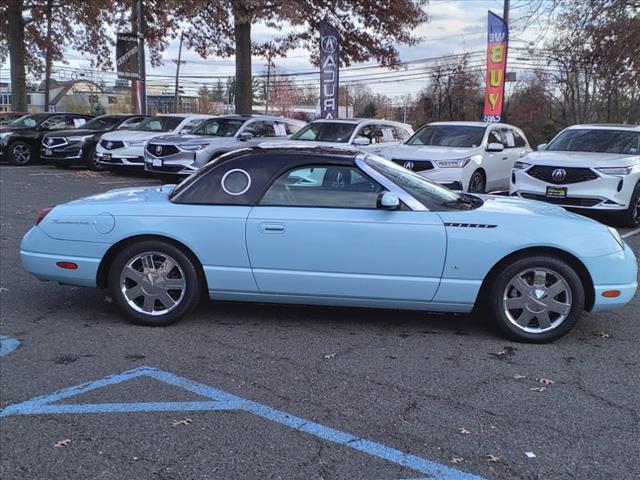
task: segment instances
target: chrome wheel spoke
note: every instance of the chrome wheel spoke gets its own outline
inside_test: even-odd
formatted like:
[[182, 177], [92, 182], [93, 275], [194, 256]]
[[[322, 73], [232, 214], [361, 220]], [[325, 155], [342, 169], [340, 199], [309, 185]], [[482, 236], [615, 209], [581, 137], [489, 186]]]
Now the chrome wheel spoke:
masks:
[[539, 287], [544, 287], [546, 283], [546, 279], [547, 275], [545, 271], [540, 270], [536, 270], [534, 274], [534, 286]]
[[526, 295], [529, 290], [531, 290], [531, 286], [520, 276], [519, 276], [513, 280], [511, 284], [517, 291], [519, 291], [522, 296]]
[[568, 315], [571, 309], [571, 305], [563, 302], [555, 301], [557, 300], [552, 300], [549, 305], [548, 310], [552, 312], [558, 313], [561, 315]]
[[505, 307], [510, 310], [515, 309], [523, 309], [525, 306], [526, 300], [524, 296], [519, 297], [509, 298], [505, 299]]
[[142, 307], [144, 311], [149, 313], [153, 312], [154, 304], [155, 306], [155, 298], [152, 297], [145, 294], [143, 303], [143, 307]]
[[535, 315], [538, 322], [539, 327], [542, 329], [546, 329], [550, 327], [551, 325], [551, 320], [549, 316], [548, 311], [546, 311]]
[[566, 291], [566, 287], [562, 281], [558, 281], [546, 289], [548, 297], [553, 299], [553, 298], [557, 297], [560, 293], [562, 293]]
[[139, 285], [137, 285], [133, 287], [124, 291], [125, 296], [127, 300], [132, 301], [143, 295], [142, 289], [141, 289]]
[[148, 254], [141, 257], [141, 261], [142, 263], [144, 268], [150, 270], [155, 270], [155, 267], [152, 254]]
[[141, 272], [129, 266], [126, 266], [124, 271], [123, 274], [125, 278], [132, 280], [139, 284], [144, 278], [144, 274]]
[[182, 278], [166, 278], [164, 284], [166, 290], [183, 290], [185, 287], [185, 280]]
[[168, 274], [176, 265], [173, 261], [172, 259], [166, 258], [162, 265], [160, 269], [163, 273]]
[[530, 322], [533, 318], [533, 314], [527, 310], [525, 308], [521, 314], [516, 320], [517, 324], [524, 328], [528, 327], [528, 326]]
[[167, 310], [173, 307], [176, 303], [174, 299], [165, 291], [166, 292], [162, 292], [159, 296], [158, 299]]

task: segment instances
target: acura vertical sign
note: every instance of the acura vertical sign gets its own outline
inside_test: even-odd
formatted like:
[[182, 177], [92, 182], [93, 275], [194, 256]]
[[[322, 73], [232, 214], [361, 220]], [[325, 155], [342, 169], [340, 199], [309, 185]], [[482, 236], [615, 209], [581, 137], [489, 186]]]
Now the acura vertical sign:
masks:
[[116, 60], [117, 74], [118, 78], [137, 80], [140, 78], [139, 63], [139, 39], [135, 34], [129, 33], [117, 33], [116, 50]]
[[337, 30], [331, 25], [325, 21], [320, 21], [320, 114], [321, 118], [338, 118], [339, 90], [339, 35]]

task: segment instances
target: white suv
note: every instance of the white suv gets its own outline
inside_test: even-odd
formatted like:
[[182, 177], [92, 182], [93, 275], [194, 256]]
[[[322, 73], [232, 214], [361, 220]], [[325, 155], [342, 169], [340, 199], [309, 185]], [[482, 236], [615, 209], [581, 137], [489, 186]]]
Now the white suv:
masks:
[[606, 124], [602, 125], [577, 125], [569, 127], [560, 133], [548, 144], [539, 145], [537, 152], [531, 153], [514, 165], [509, 194], [523, 198], [540, 200], [576, 209], [609, 212], [615, 215], [616, 222], [624, 226], [634, 227], [640, 225], [640, 126]]
[[386, 144], [394, 144], [407, 139], [413, 134], [413, 129], [407, 124], [381, 119], [370, 119], [356, 118], [354, 119], [320, 119], [311, 122], [291, 136], [289, 144], [293, 143], [311, 146], [342, 146], [349, 145], [362, 149], [375, 152]]
[[515, 162], [530, 152], [531, 148], [522, 130], [514, 126], [500, 123], [462, 122], [434, 122], [423, 126], [403, 144], [372, 150], [380, 155], [435, 182], [456, 190], [477, 193], [501, 190], [508, 190], [511, 170]]
[[147, 141], [164, 133], [184, 134], [189, 132], [203, 121], [212, 117], [211, 115], [193, 114], [167, 114], [146, 118], [131, 130], [120, 130], [104, 134], [96, 147], [96, 158], [99, 165], [110, 169], [119, 168], [144, 168], [144, 147]]

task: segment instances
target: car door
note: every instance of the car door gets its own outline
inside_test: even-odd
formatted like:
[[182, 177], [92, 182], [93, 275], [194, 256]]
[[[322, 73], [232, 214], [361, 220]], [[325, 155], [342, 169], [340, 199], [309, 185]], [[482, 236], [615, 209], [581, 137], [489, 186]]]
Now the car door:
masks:
[[486, 191], [491, 191], [504, 189], [508, 189], [509, 184], [508, 180], [513, 163], [510, 159], [510, 155], [504, 143], [504, 138], [501, 131], [502, 127], [493, 127], [488, 131], [486, 145], [493, 143], [497, 143], [501, 144], [505, 147], [503, 151], [495, 152], [485, 151], [483, 164], [486, 175]]
[[432, 300], [440, 282], [446, 251], [446, 234], [441, 220], [436, 213], [406, 209], [390, 211], [377, 208], [377, 199], [383, 187], [353, 166], [318, 165], [297, 168], [283, 174], [269, 187], [258, 205], [250, 212], [246, 228], [247, 247], [254, 276], [261, 294], [292, 296], [427, 302]]

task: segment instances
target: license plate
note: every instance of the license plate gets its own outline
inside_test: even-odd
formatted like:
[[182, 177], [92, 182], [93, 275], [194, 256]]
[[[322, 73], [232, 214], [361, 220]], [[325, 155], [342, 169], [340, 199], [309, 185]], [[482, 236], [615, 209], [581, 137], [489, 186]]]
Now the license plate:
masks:
[[546, 190], [546, 196], [552, 198], [566, 198], [567, 196], [567, 187], [547, 187]]
[[52, 156], [53, 154], [52, 150], [50, 149], [46, 149], [45, 151], [45, 155], [48, 156]]
[[112, 159], [112, 155], [110, 153], [107, 153], [103, 154], [103, 160], [107, 162], [110, 162]]
[[154, 166], [152, 167], [162, 167], [163, 165], [163, 161], [160, 159], [153, 159], [152, 165]]

